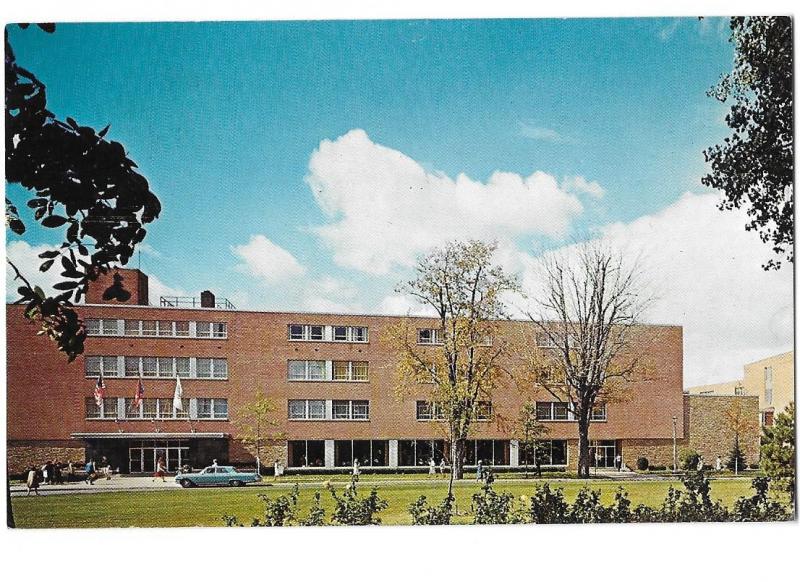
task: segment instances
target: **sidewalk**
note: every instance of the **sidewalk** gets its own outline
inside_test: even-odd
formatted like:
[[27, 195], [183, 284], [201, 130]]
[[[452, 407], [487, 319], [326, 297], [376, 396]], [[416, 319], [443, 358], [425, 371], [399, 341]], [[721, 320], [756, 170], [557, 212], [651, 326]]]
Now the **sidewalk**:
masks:
[[[59, 485], [40, 484], [39, 489], [39, 494], [44, 495], [82, 493], [90, 493], [120, 491], [159, 490], [181, 488], [178, 484], [174, 482], [174, 476], [165, 476], [165, 482], [158, 480], [154, 482], [151, 476], [117, 476], [109, 480], [103, 478], [97, 480], [91, 485], [84, 481], [76, 481]], [[27, 496], [27, 487], [23, 484], [11, 485], [11, 496]], [[35, 495], [32, 491], [31, 496]]]

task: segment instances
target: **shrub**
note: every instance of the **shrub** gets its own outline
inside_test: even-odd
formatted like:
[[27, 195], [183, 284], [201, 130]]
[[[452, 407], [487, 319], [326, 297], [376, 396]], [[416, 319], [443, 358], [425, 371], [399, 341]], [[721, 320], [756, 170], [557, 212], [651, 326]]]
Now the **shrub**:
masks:
[[509, 523], [509, 517], [512, 509], [513, 495], [509, 493], [505, 493], [499, 494], [493, 490], [491, 482], [487, 482], [481, 489], [481, 491], [473, 495], [474, 517], [474, 524], [504, 524]]
[[264, 503], [264, 521], [262, 522], [254, 518], [252, 526], [278, 527], [292, 525], [295, 521], [295, 515], [299, 493], [299, 485], [295, 484], [289, 495], [280, 495], [273, 500], [262, 494], [258, 496]]
[[600, 491], [595, 490], [591, 490], [587, 487], [582, 487], [578, 492], [575, 500], [567, 513], [567, 523], [601, 523], [609, 521], [607, 509], [600, 504]]
[[416, 501], [409, 505], [409, 512], [412, 517], [412, 525], [449, 525], [453, 514], [453, 505], [454, 497], [451, 495], [446, 496], [438, 506], [430, 506], [425, 495], [421, 495]]
[[627, 491], [622, 487], [620, 486], [615, 493], [615, 497], [613, 505], [608, 508], [606, 514], [608, 521], [616, 523], [628, 523], [634, 520], [634, 515], [631, 509], [631, 502], [628, 497]]
[[544, 483], [536, 486], [530, 500], [530, 507], [529, 514], [531, 523], [544, 523], [549, 524], [566, 523], [566, 518], [568, 509], [568, 505], [564, 498], [563, 492], [562, 488], [551, 489], [548, 483]]
[[665, 500], [660, 510], [659, 521], [668, 522], [708, 522], [727, 521], [729, 517], [727, 509], [718, 501], [712, 501], [710, 495], [710, 481], [703, 472], [699, 471], [680, 478], [686, 490], [682, 492], [670, 487]]
[[680, 466], [685, 470], [695, 471], [699, 462], [700, 458], [699, 454], [696, 450], [692, 449], [683, 449], [680, 454]]
[[636, 462], [636, 466], [638, 470], [643, 471], [647, 470], [649, 467], [649, 462], [647, 458], [645, 457], [639, 457]]
[[326, 524], [324, 522], [325, 512], [321, 505], [321, 496], [319, 492], [315, 492], [314, 497], [314, 503], [312, 506], [306, 519], [301, 521], [299, 525], [306, 526], [322, 526]]
[[770, 479], [767, 477], [755, 477], [752, 482], [752, 487], [755, 491], [755, 495], [751, 497], [741, 497], [735, 502], [733, 511], [731, 517], [732, 521], [752, 522], [761, 521], [783, 521], [792, 519], [791, 513], [785, 506], [778, 502], [768, 499], [768, 495]]
[[363, 498], [358, 495], [357, 487], [358, 475], [352, 475], [350, 484], [346, 485], [342, 494], [338, 495], [332, 485], [327, 486], [336, 504], [331, 519], [332, 523], [339, 525], [376, 525], [382, 522], [376, 514], [388, 507], [388, 503], [379, 497], [377, 489], [373, 488], [368, 496]]

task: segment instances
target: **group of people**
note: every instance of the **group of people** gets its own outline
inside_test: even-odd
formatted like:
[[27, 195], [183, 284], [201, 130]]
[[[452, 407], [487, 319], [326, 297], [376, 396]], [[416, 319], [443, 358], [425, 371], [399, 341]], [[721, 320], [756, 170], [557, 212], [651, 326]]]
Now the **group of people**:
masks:
[[92, 458], [85, 464], [85, 482], [88, 484], [93, 485], [95, 481], [101, 478], [105, 478], [107, 481], [111, 479], [113, 472], [111, 465], [106, 456], [103, 456], [99, 464]]
[[59, 462], [48, 460], [40, 467], [30, 466], [27, 472], [26, 484], [29, 496], [32, 492], [38, 495], [38, 489], [41, 484], [58, 485], [64, 483], [64, 475], [65, 469], [67, 474], [67, 480], [72, 480], [74, 477], [74, 467], [71, 461], [65, 465]]

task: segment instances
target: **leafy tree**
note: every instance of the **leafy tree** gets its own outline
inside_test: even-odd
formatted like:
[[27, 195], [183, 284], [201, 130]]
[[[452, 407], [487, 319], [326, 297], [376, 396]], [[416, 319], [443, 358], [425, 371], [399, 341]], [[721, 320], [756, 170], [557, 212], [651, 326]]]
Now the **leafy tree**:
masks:
[[726, 463], [726, 467], [730, 470], [737, 472], [746, 468], [746, 458], [740, 446], [738, 434], [734, 440], [734, 442]]
[[[589, 478], [589, 427], [595, 405], [626, 399], [625, 386], [648, 368], [647, 363], [639, 354], [646, 350], [636, 348], [639, 318], [647, 303], [638, 288], [638, 269], [626, 266], [622, 258], [608, 249], [595, 245], [583, 245], [575, 259], [554, 255], [543, 261], [543, 290], [539, 300], [542, 312], [540, 316], [529, 315], [537, 328], [536, 337], [527, 342], [534, 347], [528, 359], [534, 382], [558, 401], [564, 402], [577, 421], [578, 431], [578, 475]], [[543, 343], [549, 349], [538, 349]]]
[[[20, 285], [18, 303], [26, 303], [25, 316], [39, 324], [43, 333], [52, 339], [71, 362], [84, 350], [85, 330], [73, 306], [85, 293], [87, 284], [116, 264], [125, 265], [133, 255], [135, 246], [146, 237], [144, 225], [158, 218], [161, 208], [159, 200], [149, 189], [148, 181], [139, 173], [120, 142], [106, 140], [108, 126], [98, 132], [68, 117], [63, 122], [47, 109], [45, 85], [32, 73], [18, 64], [5, 29], [5, 123], [6, 179], [9, 184], [17, 184], [32, 194], [25, 204], [32, 212], [32, 222], [46, 229], [62, 229], [65, 239], [58, 249], [41, 253], [41, 272], [60, 266], [62, 279], [53, 287], [62, 293], [52, 297], [30, 283], [18, 266], [9, 262]], [[6, 224], [13, 233], [21, 236], [26, 232], [28, 219], [24, 219], [15, 204], [6, 197]], [[109, 299], [127, 300], [131, 294], [119, 285], [105, 292]], [[51, 24], [39, 24], [42, 30], [51, 34], [56, 27]]]
[[253, 399], [242, 407], [238, 421], [239, 427], [239, 438], [245, 446], [254, 451], [258, 466], [258, 472], [261, 473], [261, 464], [262, 452], [274, 445], [283, 438], [282, 433], [273, 429], [279, 425], [274, 419], [274, 414], [276, 407], [273, 401], [267, 397], [263, 390], [259, 390]]
[[516, 429], [519, 443], [519, 453], [523, 456], [525, 469], [525, 476], [528, 476], [529, 459], [532, 455], [537, 475], [541, 477], [541, 466], [547, 453], [541, 445], [541, 441], [546, 437], [549, 432], [549, 427], [538, 420], [536, 412], [536, 403], [529, 401], [522, 406]]
[[773, 426], [764, 426], [761, 442], [761, 466], [764, 472], [772, 481], [778, 490], [789, 494], [793, 506], [795, 502], [796, 472], [795, 409], [795, 405], [792, 401], [785, 410], [776, 416]]
[[748, 415], [742, 404], [740, 399], [735, 398], [723, 414], [725, 425], [733, 436], [733, 445], [726, 464], [726, 468], [736, 471], [746, 468], [746, 459], [740, 445], [740, 441], [742, 436], [747, 433], [748, 429], [755, 429], [757, 420], [755, 416]]
[[[791, 18], [783, 16], [751, 16], [730, 18], [730, 40], [735, 46], [735, 57], [732, 72], [725, 75], [708, 94], [722, 102], [733, 101], [725, 122], [733, 133], [721, 143], [704, 151], [705, 160], [711, 164], [711, 172], [702, 179], [704, 185], [723, 191], [724, 197], [719, 209], [729, 210], [745, 206], [750, 220], [744, 228], [758, 231], [763, 242], [771, 245], [775, 254], [793, 263], [793, 237], [794, 215], [793, 186], [794, 165], [793, 130], [793, 51]], [[780, 268], [781, 260], [772, 258], [764, 265], [765, 269]]]
[[507, 317], [502, 298], [504, 292], [516, 289], [516, 282], [499, 267], [492, 265], [492, 257], [497, 245], [476, 241], [450, 243], [418, 260], [416, 278], [397, 288], [399, 292], [407, 293], [435, 311], [438, 322], [435, 329], [439, 340], [433, 345], [418, 345], [417, 328], [404, 321], [388, 331], [389, 342], [398, 353], [398, 393], [402, 396], [409, 392], [418, 393], [422, 386], [429, 386], [430, 400], [443, 420], [450, 449], [451, 470], [448, 494], [452, 494], [453, 479], [462, 479], [466, 441], [472, 424], [504, 374], [502, 362], [507, 350], [506, 342], [497, 334], [497, 322]]

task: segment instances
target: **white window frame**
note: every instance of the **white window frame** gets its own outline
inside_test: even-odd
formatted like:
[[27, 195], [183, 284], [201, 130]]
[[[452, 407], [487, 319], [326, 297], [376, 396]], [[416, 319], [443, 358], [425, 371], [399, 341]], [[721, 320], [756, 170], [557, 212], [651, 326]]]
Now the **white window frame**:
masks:
[[[287, 363], [287, 380], [300, 382], [304, 381], [311, 382], [329, 381], [327, 361], [325, 360], [289, 360]], [[309, 372], [311, 368], [310, 364], [313, 362], [318, 363], [322, 363], [323, 374], [321, 378], [311, 378]], [[292, 364], [303, 363], [303, 377], [292, 377], [291, 372]]]
[[[364, 360], [353, 361], [347, 360], [334, 360], [331, 364], [331, 381], [338, 382], [358, 382], [362, 383], [369, 382], [369, 362]], [[365, 364], [366, 372], [366, 377], [362, 379], [356, 379], [354, 374], [355, 364]], [[338, 378], [335, 376], [334, 369], [337, 364], [346, 364], [346, 378]]]
[[[417, 343], [420, 345], [443, 345], [443, 340], [441, 336], [441, 330], [437, 328], [417, 328]], [[427, 340], [423, 341], [422, 333], [427, 332], [430, 334], [430, 341]]]
[[[229, 416], [228, 398], [215, 398], [197, 398], [197, 420], [228, 420]], [[216, 401], [226, 401], [226, 414], [223, 416], [216, 416]], [[200, 416], [200, 406], [202, 401], [206, 401], [210, 403], [210, 410], [211, 416]]]
[[[556, 401], [538, 401], [535, 403], [536, 407], [536, 419], [543, 422], [572, 422], [576, 420], [573, 413], [569, 408], [568, 403]], [[549, 405], [550, 414], [548, 418], [540, 418], [539, 416], [538, 409], [539, 405]], [[555, 411], [557, 406], [564, 406], [566, 409], [566, 418], [555, 418]]]
[[[85, 420], [116, 420], [118, 417], [118, 412], [117, 407], [118, 405], [116, 397], [107, 397], [103, 398], [99, 407], [97, 407], [98, 412], [98, 416], [89, 416], [88, 411], [88, 406], [90, 403], [96, 405], [96, 400], [92, 397], [85, 397], [85, 404], [86, 407]], [[114, 401], [114, 414], [112, 415], [106, 412], [106, 401]]]
[[[99, 355], [87, 355], [84, 360], [84, 373], [86, 378], [97, 378], [100, 374], [91, 373], [89, 369], [89, 364], [90, 360], [99, 359], [100, 366], [99, 372], [101, 372], [104, 377], [120, 377], [119, 372], [119, 364], [117, 356]], [[110, 368], [107, 368], [106, 363], [114, 360], [114, 369], [113, 374]]]
[[[101, 369], [104, 377], [114, 377], [135, 378], [139, 377], [151, 379], [171, 379], [179, 376], [185, 379], [220, 380], [229, 380], [229, 374], [227, 358], [215, 358], [176, 356], [102, 356], [90, 355], [85, 357], [85, 378], [95, 378], [99, 376], [89, 370], [89, 362], [100, 357]], [[197, 360], [210, 360], [210, 376], [197, 376]], [[145, 358], [155, 360], [155, 373], [150, 372], [145, 375], [143, 366]], [[116, 373], [111, 373], [106, 368], [104, 358], [115, 361]], [[183, 362], [188, 359], [188, 371], [185, 367], [183, 372], [179, 373], [178, 361]], [[136, 361], [136, 369], [128, 373], [128, 360]], [[171, 366], [165, 366], [165, 360], [171, 360]], [[169, 373], [161, 371], [169, 367]], [[123, 365], [119, 367], [120, 359]]]

